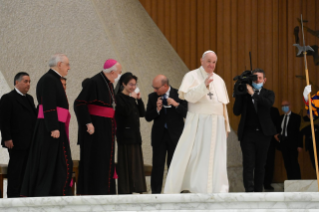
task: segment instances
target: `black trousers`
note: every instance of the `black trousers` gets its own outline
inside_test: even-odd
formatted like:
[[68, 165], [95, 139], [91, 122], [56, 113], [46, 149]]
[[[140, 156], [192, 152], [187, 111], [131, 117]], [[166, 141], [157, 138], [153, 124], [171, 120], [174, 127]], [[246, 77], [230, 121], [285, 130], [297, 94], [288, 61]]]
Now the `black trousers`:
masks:
[[152, 169], [151, 178], [151, 185], [152, 193], [154, 194], [161, 193], [163, 181], [163, 177], [165, 165], [166, 153], [167, 155], [167, 167], [169, 168], [172, 159], [176, 146], [175, 142], [173, 143], [171, 139], [167, 130], [164, 131], [164, 132], [162, 141], [160, 145], [152, 146], [153, 154], [152, 165], [153, 165]]
[[275, 154], [276, 148], [276, 142], [277, 142], [272, 136], [271, 141], [268, 150], [266, 162], [265, 169], [264, 181], [264, 185], [265, 187], [270, 186], [271, 182], [272, 183], [274, 171]]
[[8, 149], [10, 160], [9, 158], [8, 169], [8, 179], [7, 194], [8, 198], [11, 198], [20, 197], [20, 193], [21, 187], [22, 182], [26, 166], [28, 154], [28, 150], [20, 150], [16, 149], [12, 148], [14, 149]]
[[247, 192], [263, 192], [263, 187], [265, 168], [269, 144], [270, 144], [271, 136], [266, 136], [260, 131], [245, 131], [242, 141], [240, 143], [242, 151], [243, 159], [243, 178], [245, 190]]
[[[309, 155], [311, 162], [312, 166], [314, 169], [315, 170], [316, 170], [315, 165], [314, 150], [312, 141], [313, 140], [309, 141], [308, 149], [309, 153]], [[316, 143], [317, 155], [317, 159], [319, 164], [319, 146], [318, 146], [319, 144]]]
[[281, 150], [284, 162], [285, 170], [286, 168], [287, 177], [289, 180], [296, 179], [301, 179], [301, 175], [300, 168], [298, 160], [298, 155], [297, 146], [293, 145], [293, 147], [289, 141], [289, 138], [281, 138], [280, 144], [281, 148]]

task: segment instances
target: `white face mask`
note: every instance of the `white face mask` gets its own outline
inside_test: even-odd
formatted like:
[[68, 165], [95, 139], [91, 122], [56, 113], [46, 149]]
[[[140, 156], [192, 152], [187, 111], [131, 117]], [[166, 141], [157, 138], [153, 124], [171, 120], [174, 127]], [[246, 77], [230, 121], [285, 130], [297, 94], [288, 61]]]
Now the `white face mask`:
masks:
[[115, 80], [114, 78], [114, 84], [116, 85], [118, 82], [121, 76], [121, 74], [118, 74], [118, 76]]

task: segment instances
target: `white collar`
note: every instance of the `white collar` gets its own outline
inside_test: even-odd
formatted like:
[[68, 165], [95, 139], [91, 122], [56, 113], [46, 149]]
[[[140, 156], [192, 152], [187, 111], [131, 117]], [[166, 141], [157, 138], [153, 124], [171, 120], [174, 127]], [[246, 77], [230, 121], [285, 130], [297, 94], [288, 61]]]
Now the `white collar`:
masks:
[[287, 114], [284, 115], [286, 116], [290, 116], [291, 115], [291, 111]]
[[15, 87], [14, 87], [17, 93], [21, 95], [22, 96], [27, 96], [21, 92]]
[[60, 77], [62, 77], [60, 73], [59, 73], [55, 70], [52, 68], [50, 69], [57, 73]]
[[167, 98], [168, 98], [170, 93], [171, 87], [169, 85], [169, 88], [166, 93], [165, 93]]
[[[198, 69], [200, 69], [200, 73], [201, 73], [203, 78], [206, 79], [210, 74], [206, 72], [204, 68], [202, 66]], [[213, 71], [213, 73], [214, 73], [214, 72]], [[214, 74], [213, 75], [214, 77]]]
[[[260, 92], [263, 87], [262, 87], [259, 89], [258, 90], [259, 94]], [[258, 89], [253, 88], [254, 92]]]

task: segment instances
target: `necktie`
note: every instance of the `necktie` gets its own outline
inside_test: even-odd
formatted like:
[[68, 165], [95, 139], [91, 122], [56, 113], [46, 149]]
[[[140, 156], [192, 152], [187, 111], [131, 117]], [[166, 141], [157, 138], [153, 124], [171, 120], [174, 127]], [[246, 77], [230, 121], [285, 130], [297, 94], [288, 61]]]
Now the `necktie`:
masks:
[[[162, 98], [162, 101], [165, 114], [167, 114], [167, 108], [164, 106], [167, 106], [167, 98], [165, 93]], [[168, 129], [167, 128], [167, 124], [165, 121], [164, 126], [164, 128]]]
[[167, 110], [165, 106], [167, 106], [167, 98], [165, 93], [162, 98], [162, 101], [164, 109], [165, 115], [167, 112]]
[[285, 115], [284, 120], [284, 125], [282, 135], [285, 136], [286, 136], [286, 132], [285, 134], [286, 130], [287, 120], [287, 116], [289, 115]]
[[[255, 98], [254, 101], [254, 107], [257, 114], [258, 109], [257, 106], [257, 102]], [[254, 95], [256, 94], [257, 96], [259, 94], [259, 90], [255, 90]]]

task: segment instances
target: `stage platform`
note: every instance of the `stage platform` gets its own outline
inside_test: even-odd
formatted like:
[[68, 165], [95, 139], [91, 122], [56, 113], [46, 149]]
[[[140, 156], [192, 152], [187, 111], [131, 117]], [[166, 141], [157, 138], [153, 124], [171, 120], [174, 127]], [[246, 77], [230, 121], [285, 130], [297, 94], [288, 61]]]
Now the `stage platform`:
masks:
[[191, 211], [195, 212], [200, 211], [220, 211], [224, 212], [231, 211], [252, 211], [256, 212], [261, 211], [305, 211], [319, 211], [319, 194], [312, 192], [290, 192], [292, 193], [275, 192], [269, 193], [266, 192], [262, 193], [230, 193], [208, 194], [175, 194], [169, 195], [165, 194], [155, 195], [150, 194], [134, 195], [91, 196], [52, 197], [34, 198], [0, 199], [0, 211], [20, 211], [35, 212], [44, 211], [48, 212], [59, 211], [70, 211], [83, 212], [92, 211], [101, 212], [116, 211], [120, 212], [129, 211], [146, 211], [150, 212], [161, 211], [169, 211], [180, 212]]

